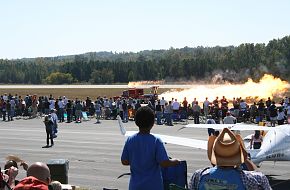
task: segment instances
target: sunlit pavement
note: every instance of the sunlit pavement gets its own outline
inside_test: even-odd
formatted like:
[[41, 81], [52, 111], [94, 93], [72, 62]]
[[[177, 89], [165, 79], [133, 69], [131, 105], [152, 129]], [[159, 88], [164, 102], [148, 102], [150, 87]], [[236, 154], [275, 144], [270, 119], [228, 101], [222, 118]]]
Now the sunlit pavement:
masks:
[[[12, 154], [18, 156], [29, 164], [38, 161], [46, 162], [51, 159], [65, 159], [69, 160], [69, 168], [68, 175], [70, 184], [93, 189], [101, 189], [105, 187], [109, 188], [128, 189], [128, 183], [129, 177], [127, 176], [117, 179], [120, 174], [129, 172], [129, 168], [120, 164], [120, 156], [123, 146], [125, 138], [120, 134], [116, 120], [101, 120], [101, 124], [95, 124], [96, 120], [94, 119], [80, 123], [59, 123], [59, 136], [55, 139], [54, 146], [49, 148], [42, 148], [46, 143], [46, 137], [45, 128], [41, 118], [25, 120], [21, 119], [10, 122], [6, 122], [0, 121], [0, 166], [4, 166], [6, 156]], [[169, 156], [188, 161], [188, 180], [193, 171], [202, 167], [208, 166], [209, 162], [207, 158], [206, 151], [168, 144], [166, 146]], [[290, 162], [264, 162], [260, 170], [267, 175], [271, 175], [270, 179], [273, 189], [288, 189], [290, 185]], [[185, 129], [178, 131], [183, 125], [181, 124], [175, 124], [175, 126], [155, 126], [151, 132], [156, 133], [207, 140], [207, 131], [202, 129]], [[124, 123], [127, 130], [137, 130], [133, 122]], [[17, 177], [19, 179], [23, 178], [25, 174], [24, 170], [21, 168]]]

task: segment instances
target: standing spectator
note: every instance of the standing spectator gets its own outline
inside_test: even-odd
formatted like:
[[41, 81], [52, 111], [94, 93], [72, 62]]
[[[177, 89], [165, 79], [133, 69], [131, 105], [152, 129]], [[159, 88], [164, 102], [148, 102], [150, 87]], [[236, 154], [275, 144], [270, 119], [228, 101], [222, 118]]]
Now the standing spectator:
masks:
[[7, 104], [5, 100], [3, 99], [2, 98], [1, 104], [2, 104], [0, 109], [1, 109], [3, 120], [4, 121], [6, 121], [6, 111], [7, 107], [6, 104]]
[[247, 153], [243, 146], [241, 137], [235, 134], [227, 128], [224, 128], [218, 137], [210, 136], [208, 142], [208, 157], [214, 167], [208, 168], [200, 169], [194, 172], [191, 178], [189, 185], [189, 190], [204, 189], [253, 189], [257, 190], [261, 189], [266, 190], [271, 190], [268, 180], [265, 175], [259, 172], [253, 171], [246, 171], [239, 169], [242, 164], [247, 162]]
[[180, 106], [179, 102], [178, 102], [176, 98], [175, 100], [172, 104], [173, 112], [178, 114]]
[[58, 113], [59, 118], [58, 118], [60, 123], [63, 122], [64, 122], [64, 114], [65, 104], [61, 97], [60, 97], [58, 101], [59, 112], [58, 110], [59, 115]]
[[8, 97], [7, 93], [4, 93], [3, 97], [1, 98], [5, 101], [9, 100], [8, 99]]
[[277, 119], [277, 110], [274, 100], [268, 108], [267, 108], [270, 120], [271, 127], [275, 127], [275, 126]]
[[156, 105], [155, 108], [155, 112], [157, 120], [157, 125], [162, 125], [161, 119], [162, 117], [163, 109], [162, 111], [162, 106], [160, 104], [160, 100], [158, 100]]
[[[45, 148], [47, 148], [52, 146], [54, 145], [53, 136], [53, 125], [54, 125], [51, 118], [51, 115], [46, 115], [44, 119], [44, 122], [47, 136], [46, 141], [46, 146], [42, 147]], [[49, 140], [50, 139], [51, 144], [49, 147]]]
[[182, 103], [183, 107], [183, 110], [186, 111], [187, 111], [188, 104], [188, 100], [187, 102], [186, 97], [184, 97], [184, 99]]
[[260, 149], [261, 146], [263, 141], [263, 136], [262, 136], [260, 131], [259, 130], [255, 130], [255, 134], [253, 135], [252, 135], [250, 143], [250, 148], [253, 149]]
[[166, 101], [167, 102], [164, 98], [163, 96], [160, 101], [160, 106], [161, 104], [163, 111], [164, 109]]
[[269, 108], [272, 103], [271, 98], [269, 96], [267, 100], [265, 103], [266, 103], [266, 107]]
[[99, 124], [100, 122], [101, 112], [101, 108], [102, 108], [99, 100], [95, 101], [95, 106], [96, 120], [97, 120], [96, 123]]
[[219, 110], [219, 101], [217, 96], [216, 98], [213, 102], [214, 107], [218, 108]]
[[2, 108], [4, 101], [2, 96], [0, 96], [0, 118], [1, 118], [3, 113], [2, 112]]
[[203, 106], [204, 116], [207, 117], [209, 113], [209, 107], [210, 103], [208, 99], [208, 98], [207, 96], [204, 102], [203, 101]]
[[[90, 106], [92, 102], [90, 98], [91, 97], [87, 97], [86, 101], [85, 99], [85, 104], [84, 111], [88, 111]], [[107, 100], [107, 99], [106, 98], [106, 100]]]
[[[137, 99], [135, 106], [135, 113], [141, 106], [139, 99], [138, 101]], [[160, 102], [160, 104], [161, 104], [161, 103]]]
[[232, 102], [234, 110], [234, 115], [235, 117], [239, 117], [240, 104], [238, 100], [234, 97]]
[[51, 110], [55, 109], [55, 101], [53, 97], [51, 96], [49, 100], [49, 110]]
[[173, 110], [172, 105], [170, 100], [168, 104], [166, 102], [165, 104], [165, 108], [164, 113], [166, 116], [166, 125], [171, 126], [173, 126], [172, 119]]
[[72, 101], [70, 100], [69, 99], [66, 105], [67, 120], [67, 123], [70, 123], [72, 120]]
[[237, 119], [233, 116], [232, 116], [230, 112], [228, 112], [227, 111], [226, 116], [223, 120], [223, 123], [226, 124], [233, 124], [237, 123]]
[[75, 110], [75, 115], [76, 121], [77, 123], [81, 123], [82, 117], [82, 111], [83, 107], [80, 101], [78, 100], [76, 101]]
[[252, 122], [256, 122], [256, 118], [258, 115], [258, 109], [256, 105], [256, 102], [254, 102], [250, 107], [250, 119]]
[[50, 102], [48, 100], [46, 96], [44, 99], [44, 114], [47, 115], [48, 115], [50, 110], [49, 111], [50, 106]]
[[290, 123], [290, 103], [289, 101], [287, 108], [287, 121], [289, 125]]
[[38, 102], [37, 95], [33, 95], [31, 98], [31, 117], [34, 118], [37, 116], [37, 112]]
[[223, 119], [226, 115], [227, 110], [228, 112], [228, 102], [226, 98], [225, 97], [224, 95], [220, 101], [221, 103], [222, 118]]
[[279, 108], [278, 111], [277, 122], [278, 120], [278, 125], [283, 125], [285, 120], [286, 116], [284, 112], [283, 108]]
[[13, 96], [10, 101], [11, 107], [10, 113], [11, 121], [13, 121], [13, 117], [15, 116], [15, 112], [16, 104], [15, 99]]
[[150, 101], [149, 99], [147, 106], [150, 107], [154, 112], [155, 108], [155, 103], [152, 103], [151, 99]]
[[258, 102], [258, 116], [259, 118], [257, 122], [259, 122], [263, 121], [265, 112], [265, 105], [262, 99]]
[[247, 120], [246, 119], [247, 104], [242, 98], [240, 101], [240, 108], [239, 117], [243, 118], [243, 121]]
[[193, 100], [191, 105], [194, 106], [192, 105], [196, 104], [197, 101], [195, 97], [194, 100]]
[[51, 119], [53, 123], [52, 134], [53, 134], [53, 138], [56, 138], [57, 137], [58, 127], [58, 117], [56, 113], [57, 113], [57, 110], [55, 109], [53, 110], [51, 110], [51, 114], [49, 115], [51, 115]]
[[[216, 124], [215, 120], [213, 119], [211, 115], [208, 115], [207, 117], [206, 124]], [[211, 136], [215, 135], [215, 129], [211, 128], [208, 128], [208, 135]]]
[[11, 105], [10, 100], [7, 100], [6, 103], [6, 110], [8, 118], [8, 121], [12, 121], [13, 119], [11, 115]]
[[67, 96], [63, 96], [63, 98], [62, 98], [65, 106], [66, 106], [68, 102], [68, 98], [65, 97]]
[[194, 122], [194, 124], [199, 124], [200, 122], [199, 118], [201, 110], [201, 107], [198, 105], [198, 101], [196, 101], [192, 108], [193, 112]]
[[176, 159], [169, 159], [163, 143], [159, 138], [149, 133], [153, 126], [155, 118], [154, 113], [152, 109], [146, 106], [145, 106], [138, 109], [135, 116], [135, 123], [139, 128], [139, 132], [131, 136], [127, 139], [122, 152], [121, 161], [123, 165], [130, 165], [131, 175], [129, 185], [129, 190], [163, 190], [163, 183], [161, 171], [161, 167], [167, 167], [176, 165], [180, 162]]
[[123, 115], [123, 122], [126, 122], [124, 123], [128, 122], [128, 105], [125, 99], [124, 99], [122, 103]]
[[118, 102], [117, 100], [117, 104], [119, 109], [119, 114], [123, 122], [124, 118], [123, 109], [122, 104], [123, 100], [119, 100]]

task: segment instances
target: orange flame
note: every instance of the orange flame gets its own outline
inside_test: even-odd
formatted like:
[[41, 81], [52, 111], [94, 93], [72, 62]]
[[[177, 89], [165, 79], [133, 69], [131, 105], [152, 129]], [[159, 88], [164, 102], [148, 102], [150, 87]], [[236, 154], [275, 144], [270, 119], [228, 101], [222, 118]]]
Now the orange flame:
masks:
[[193, 85], [192, 88], [180, 91], [171, 91], [163, 93], [158, 97], [163, 97], [167, 100], [171, 100], [172, 98], [176, 99], [180, 102], [182, 102], [185, 96], [190, 104], [196, 97], [196, 101], [203, 102], [207, 96], [209, 101], [213, 101], [218, 96], [220, 100], [224, 96], [231, 101], [233, 97], [240, 97], [243, 99], [265, 99], [269, 97], [272, 99], [274, 95], [280, 96], [285, 93], [289, 85], [287, 82], [283, 81], [279, 78], [275, 78], [273, 75], [265, 74], [258, 83], [254, 82], [251, 78], [246, 83], [237, 85], [235, 84], [213, 85]]

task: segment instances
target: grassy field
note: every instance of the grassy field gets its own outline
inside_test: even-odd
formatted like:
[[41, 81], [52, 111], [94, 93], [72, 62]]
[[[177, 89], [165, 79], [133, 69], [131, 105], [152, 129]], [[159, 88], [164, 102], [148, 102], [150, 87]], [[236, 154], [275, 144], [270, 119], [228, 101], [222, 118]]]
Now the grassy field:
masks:
[[[127, 88], [121, 89], [123, 88], [110, 88], [112, 89], [106, 88], [84, 88], [80, 89], [68, 88], [59, 89], [49, 88], [23, 89], [19, 88], [21, 89], [0, 89], [0, 94], [4, 94], [5, 93], [13, 95], [17, 94], [19, 96], [20, 94], [23, 98], [27, 95], [31, 95], [35, 94], [38, 96], [48, 96], [52, 93], [53, 97], [65, 96], [69, 98], [69, 99], [73, 99], [77, 98], [81, 99], [85, 99], [89, 96], [92, 100], [95, 100], [98, 96], [105, 97], [103, 96], [110, 97], [119, 96], [122, 94], [123, 90], [127, 90]], [[162, 93], [171, 89], [167, 89], [163, 88], [158, 90], [159, 93]], [[144, 91], [145, 95], [146, 93], [150, 93], [150, 89], [145, 89]]]
[[[120, 96], [124, 90], [126, 90], [129, 88], [80, 88], [82, 89], [76, 88], [62, 88], [64, 89], [58, 88], [30, 88], [32, 89], [26, 88], [10, 89], [6, 89], [2, 88], [4, 89], [0, 89], [0, 95], [4, 94], [5, 93], [15, 95], [15, 94], [20, 95], [24, 97], [27, 95], [31, 95], [35, 94], [38, 96], [48, 96], [52, 93], [53, 97], [65, 96], [70, 99], [74, 99], [77, 98], [85, 100], [88, 96], [93, 100], [97, 100], [95, 99], [99, 96], [104, 97], [109, 97]], [[170, 90], [172, 89], [166, 88], [159, 88], [158, 90], [158, 94], [162, 94], [162, 93]], [[144, 94], [148, 94], [150, 93], [150, 89], [144, 89]], [[278, 102], [282, 99], [278, 97], [274, 97], [274, 101]], [[290, 97], [290, 90], [288, 90], [284, 96], [286, 96]], [[182, 90], [180, 89], [175, 89], [178, 90]]]

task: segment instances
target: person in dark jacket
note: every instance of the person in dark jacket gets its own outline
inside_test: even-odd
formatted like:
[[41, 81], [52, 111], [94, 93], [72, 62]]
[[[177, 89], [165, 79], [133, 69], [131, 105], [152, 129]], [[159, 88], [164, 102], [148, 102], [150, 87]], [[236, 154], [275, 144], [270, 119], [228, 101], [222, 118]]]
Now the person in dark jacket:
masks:
[[[53, 138], [53, 126], [54, 124], [52, 120], [51, 119], [51, 115], [46, 115], [44, 119], [44, 122], [46, 130], [47, 137], [46, 142], [46, 146], [42, 147], [45, 148], [47, 148], [53, 146], [54, 145]], [[51, 142], [51, 144], [49, 147], [49, 138]]]

